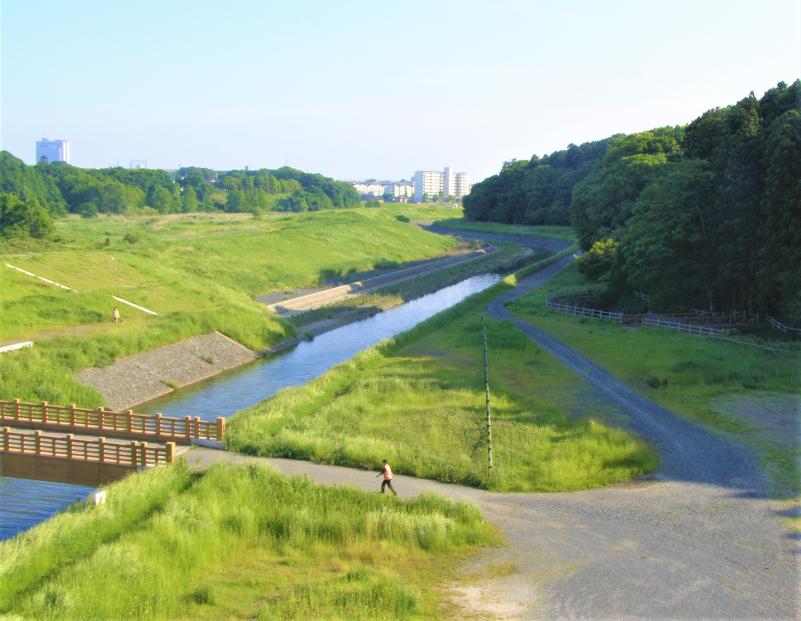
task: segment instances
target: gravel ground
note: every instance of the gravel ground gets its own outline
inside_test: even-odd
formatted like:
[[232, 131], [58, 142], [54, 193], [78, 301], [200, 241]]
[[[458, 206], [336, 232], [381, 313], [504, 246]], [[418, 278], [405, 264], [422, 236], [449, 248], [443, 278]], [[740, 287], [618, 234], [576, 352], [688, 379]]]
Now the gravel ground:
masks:
[[[598, 404], [615, 419], [627, 420], [629, 428], [657, 447], [663, 461], [654, 479], [597, 490], [554, 494], [502, 494], [399, 476], [395, 483], [401, 497], [432, 491], [454, 499], [474, 501], [506, 536], [507, 546], [482, 552], [464, 565], [464, 580], [448, 589], [464, 613], [459, 618], [534, 619], [799, 619], [800, 536], [784, 528], [781, 519], [795, 514], [794, 507], [766, 497], [766, 480], [750, 450], [726, 441], [635, 393], [598, 366], [550, 336], [511, 315], [503, 305], [550, 279], [574, 259], [570, 256], [521, 281], [516, 289], [489, 303], [488, 310], [495, 318], [512, 320], [526, 335], [584, 378], [591, 388], [581, 398], [588, 408]], [[346, 484], [372, 491], [379, 487], [373, 473], [291, 460], [255, 458], [197, 448], [188, 454], [193, 467], [204, 468], [217, 461], [269, 463], [286, 474], [305, 474], [321, 484]], [[505, 236], [481, 235], [484, 240], [515, 241]], [[545, 243], [559, 250], [565, 243], [549, 239]], [[494, 573], [493, 567], [512, 568]], [[526, 245], [537, 244], [528, 237]]]

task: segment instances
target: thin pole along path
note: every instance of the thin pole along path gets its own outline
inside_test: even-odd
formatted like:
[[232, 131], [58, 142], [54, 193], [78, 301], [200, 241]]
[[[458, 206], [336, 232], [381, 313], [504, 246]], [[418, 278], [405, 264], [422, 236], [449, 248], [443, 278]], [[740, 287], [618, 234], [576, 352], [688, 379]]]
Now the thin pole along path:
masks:
[[[513, 321], [528, 337], [586, 380], [586, 402], [613, 409], [627, 420], [630, 429], [654, 445], [661, 455], [661, 465], [654, 479], [601, 489], [567, 493], [498, 493], [397, 475], [396, 488], [402, 498], [429, 492], [477, 504], [506, 537], [506, 546], [481, 552], [464, 566], [465, 573], [477, 577], [452, 586], [452, 598], [468, 618], [472, 615], [506, 619], [799, 619], [800, 538], [783, 527], [782, 518], [792, 515], [787, 505], [766, 496], [766, 479], [749, 449], [730, 443], [636, 393], [600, 367], [556, 339], [510, 314], [504, 305], [546, 282], [573, 260], [569, 256], [520, 281], [517, 287], [490, 302], [486, 311], [496, 319]], [[266, 463], [289, 475], [302, 474], [321, 484], [348, 485], [369, 491], [378, 489], [375, 473], [292, 460], [257, 458], [197, 447], [186, 456], [193, 468], [205, 468], [217, 462]], [[506, 568], [502, 571], [491, 571], [492, 566]]]

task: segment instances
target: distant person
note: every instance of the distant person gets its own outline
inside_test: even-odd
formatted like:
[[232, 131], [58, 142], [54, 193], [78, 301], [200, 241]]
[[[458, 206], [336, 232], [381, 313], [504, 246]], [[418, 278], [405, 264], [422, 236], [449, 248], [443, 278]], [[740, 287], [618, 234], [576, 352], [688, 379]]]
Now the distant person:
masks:
[[118, 307], [114, 307], [112, 314], [112, 319], [114, 324], [116, 324], [120, 323], [121, 319], [121, 315], [119, 310]]
[[385, 488], [388, 487], [396, 497], [397, 494], [392, 485], [393, 474], [387, 460], [383, 460], [383, 470], [375, 477], [383, 476], [383, 480], [381, 486], [381, 493], [384, 494], [385, 492]]

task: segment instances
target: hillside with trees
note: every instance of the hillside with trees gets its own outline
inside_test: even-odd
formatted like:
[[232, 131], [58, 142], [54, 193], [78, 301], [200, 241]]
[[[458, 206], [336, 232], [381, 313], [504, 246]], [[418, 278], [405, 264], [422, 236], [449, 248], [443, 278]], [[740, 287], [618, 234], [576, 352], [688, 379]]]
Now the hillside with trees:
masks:
[[[88, 218], [103, 213], [121, 213], [130, 214], [154, 212], [162, 214], [200, 211], [215, 212], [315, 211], [325, 209], [354, 207], [359, 205], [359, 197], [350, 184], [287, 167], [276, 169], [217, 171], [201, 168], [182, 168], [173, 174], [165, 170], [112, 168], [102, 169], [83, 169], [61, 162], [29, 166], [4, 150], [0, 155], [0, 194], [12, 196], [31, 210], [38, 204], [51, 218], [76, 213]], [[21, 232], [18, 225], [13, 231]]]
[[[695, 308], [717, 311], [741, 310], [772, 313], [801, 326], [801, 80], [790, 85], [781, 83], [758, 99], [753, 93], [733, 105], [708, 111], [684, 127], [666, 127], [629, 135], [619, 135], [525, 163], [506, 163], [501, 173], [477, 185], [465, 201], [465, 213], [469, 219], [542, 224], [571, 223], [586, 254], [579, 263], [582, 273], [605, 286], [602, 300], [622, 308], [637, 305], [635, 292], [647, 295], [652, 309]], [[580, 153], [587, 158], [570, 173], [551, 164], [551, 158], [592, 146]], [[548, 175], [565, 179], [560, 200], [544, 191], [554, 186], [537, 180]], [[566, 185], [570, 185], [570, 201], [564, 200]], [[544, 166], [551, 166], [551, 172], [536, 172]]]
[[535, 155], [529, 160], [513, 160], [505, 162], [500, 173], [474, 185], [463, 201], [465, 214], [469, 220], [538, 225], [544, 224], [569, 225], [572, 188], [587, 176], [598, 159], [604, 155], [614, 137], [600, 141], [586, 143], [579, 146], [572, 144], [565, 150], [552, 153], [541, 158]]

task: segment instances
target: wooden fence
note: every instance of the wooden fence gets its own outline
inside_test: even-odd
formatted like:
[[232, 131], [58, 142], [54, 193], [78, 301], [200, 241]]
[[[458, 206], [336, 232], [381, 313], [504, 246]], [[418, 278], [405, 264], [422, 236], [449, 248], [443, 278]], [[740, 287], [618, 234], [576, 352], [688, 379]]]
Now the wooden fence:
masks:
[[108, 441], [104, 438], [75, 438], [73, 434], [59, 435], [45, 435], [41, 431], [25, 432], [3, 427], [0, 436], [0, 446], [3, 452], [46, 457], [53, 457], [90, 462], [119, 465], [134, 468], [175, 462], [176, 451], [175, 442], [168, 442], [164, 445], [150, 445], [140, 441], [123, 442], [119, 441]]
[[546, 304], [548, 308], [560, 312], [577, 316], [583, 316], [611, 320], [622, 324], [622, 313], [611, 311], [606, 311], [590, 308], [556, 302], [552, 300], [548, 300]]
[[32, 427], [65, 432], [73, 432], [174, 442], [189, 444], [193, 439], [222, 440], [225, 432], [225, 419], [218, 416], [215, 422], [204, 421], [197, 417], [176, 418], [163, 416], [159, 413], [153, 415], [139, 414], [129, 410], [121, 412], [110, 411], [103, 408], [92, 409], [80, 408], [73, 404], [68, 406], [53, 405], [43, 401], [39, 403], [26, 403], [19, 400], [12, 401], [0, 401], [0, 422], [17, 426]]
[[771, 317], [770, 315], [766, 315], [768, 323], [777, 330], [781, 331], [786, 334], [790, 334], [801, 335], [801, 329], [788, 326]]
[[655, 326], [672, 329], [692, 334], [706, 336], [712, 336], [725, 335], [731, 332], [727, 329], [723, 329], [713, 328], [706, 326], [686, 323], [664, 319], [650, 315], [646, 315], [643, 319], [643, 325]]

